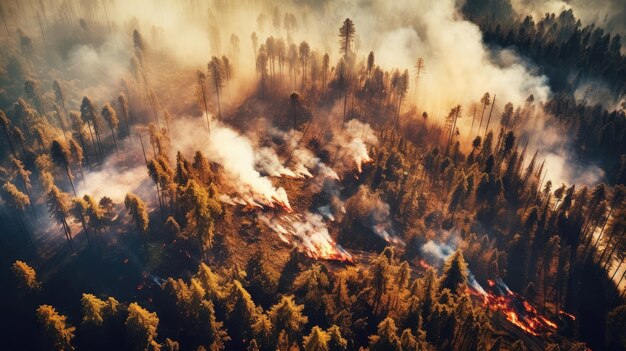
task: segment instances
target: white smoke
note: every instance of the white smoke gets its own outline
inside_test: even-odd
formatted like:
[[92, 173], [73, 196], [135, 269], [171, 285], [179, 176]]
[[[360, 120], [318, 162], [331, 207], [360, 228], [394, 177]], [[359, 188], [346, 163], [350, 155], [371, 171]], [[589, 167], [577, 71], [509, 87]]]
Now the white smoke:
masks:
[[197, 150], [202, 151], [210, 161], [220, 164], [223, 168], [226, 182], [233, 187], [239, 196], [249, 203], [259, 203], [265, 205], [271, 205], [277, 202], [289, 208], [288, 196], [282, 187], [275, 187], [269, 178], [261, 175], [255, 167], [259, 158], [250, 140], [245, 136], [225, 125], [218, 122], [212, 122], [210, 133], [203, 118], [177, 118], [172, 130], [173, 148], [189, 155]]
[[[500, 96], [502, 100], [520, 104], [532, 93], [539, 101], [545, 101], [550, 93], [546, 77], [534, 74], [520, 59], [508, 62], [494, 62], [491, 52], [485, 47], [479, 27], [461, 17], [455, 0], [430, 1], [426, 0], [361, 0], [355, 1], [335, 0], [325, 4], [322, 18], [316, 18], [315, 28], [319, 28], [318, 22], [328, 29], [322, 42], [334, 42], [337, 28], [346, 17], [352, 18], [356, 26], [359, 53], [364, 59], [370, 50], [374, 52], [377, 64], [387, 69], [407, 69], [412, 73], [418, 57], [423, 57], [426, 67], [426, 72], [421, 79], [418, 106], [437, 117], [447, 112], [451, 106], [458, 104], [467, 105], [478, 100], [487, 91]], [[411, 79], [411, 92], [415, 91], [414, 79]], [[415, 99], [412, 93], [409, 98]]]
[[138, 140], [131, 142], [126, 139], [117, 141], [121, 151], [119, 154], [113, 153], [106, 158], [102, 164], [96, 166], [90, 170], [84, 169], [85, 180], [83, 181], [81, 174], [78, 172], [74, 172], [75, 183], [78, 196], [90, 195], [97, 199], [106, 196], [110, 198], [117, 203], [123, 202], [125, 195], [130, 192], [136, 193], [147, 202], [156, 201], [156, 190], [152, 181], [149, 177]]
[[271, 217], [268, 215], [259, 215], [260, 219], [277, 234], [282, 241], [292, 244], [305, 254], [315, 259], [352, 260], [352, 255], [336, 244], [330, 235], [328, 228], [324, 219], [321, 215], [314, 213], [307, 212], [303, 214], [286, 215]]
[[371, 127], [367, 124], [361, 122], [355, 119], [353, 119], [346, 123], [342, 130], [334, 133], [329, 151], [337, 153], [336, 160], [341, 163], [335, 163], [335, 167], [346, 171], [355, 169], [360, 173], [362, 169], [362, 164], [371, 161], [367, 148], [377, 144], [378, 140]]

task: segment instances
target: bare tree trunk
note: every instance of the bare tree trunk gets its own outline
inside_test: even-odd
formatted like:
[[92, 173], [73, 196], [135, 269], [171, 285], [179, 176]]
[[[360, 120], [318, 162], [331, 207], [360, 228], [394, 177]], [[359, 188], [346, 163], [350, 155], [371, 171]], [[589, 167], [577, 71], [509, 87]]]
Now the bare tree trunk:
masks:
[[490, 122], [490, 121], [495, 104], [496, 100], [496, 96], [494, 93], [494, 97], [492, 102], [491, 103], [491, 107], [488, 118], [486, 125], [484, 136], [487, 133]]
[[110, 127], [114, 144], [116, 150], [116, 154], [119, 154], [119, 152], [116, 140], [114, 129], [112, 125], [112, 124], [108, 123], [110, 124]]
[[77, 192], [76, 192], [72, 178], [71, 171], [70, 173], [69, 165], [65, 164], [65, 167], [68, 178], [69, 181], [73, 191], [75, 197], [77, 197]]

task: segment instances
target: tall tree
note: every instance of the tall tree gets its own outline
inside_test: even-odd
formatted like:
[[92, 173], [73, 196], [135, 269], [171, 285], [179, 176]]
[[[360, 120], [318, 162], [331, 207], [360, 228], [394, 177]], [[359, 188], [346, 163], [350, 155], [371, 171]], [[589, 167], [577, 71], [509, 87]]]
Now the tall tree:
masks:
[[309, 335], [303, 338], [303, 346], [305, 351], [329, 351], [329, 346], [328, 344], [330, 339], [330, 335], [317, 326], [314, 326], [311, 331]]
[[47, 203], [51, 217], [52, 217], [62, 226], [67, 240], [70, 248], [73, 248], [72, 242], [71, 231], [69, 226], [67, 222], [67, 218], [69, 217], [70, 207], [70, 203], [67, 194], [62, 192], [53, 184], [47, 195]]
[[209, 132], [211, 132], [211, 123], [209, 120], [209, 108], [207, 104], [206, 83], [206, 76], [203, 72], [199, 71], [196, 74], [196, 79], [198, 86], [198, 94], [200, 98], [202, 103], [202, 107], [204, 108], [204, 114], [206, 118], [207, 127], [209, 128]]
[[43, 330], [44, 340], [48, 348], [60, 351], [68, 351], [75, 350], [71, 343], [74, 336], [75, 327], [68, 325], [66, 321], [67, 317], [59, 314], [51, 305], [40, 305], [36, 312], [37, 319]]
[[65, 102], [65, 99], [64, 94], [62, 88], [56, 79], [53, 82], [53, 89], [55, 94], [55, 98], [58, 105], [60, 105], [64, 112], [66, 117], [70, 116], [69, 115]]
[[220, 93], [224, 85], [223, 81], [224, 79], [224, 68], [221, 61], [218, 57], [214, 56], [211, 60], [208, 65], [208, 71], [211, 78], [213, 82], [213, 86], [215, 90], [217, 100], [218, 110], [218, 120], [221, 120], [222, 116], [220, 100]]
[[298, 342], [301, 337], [301, 332], [303, 327], [308, 322], [308, 318], [302, 314], [304, 307], [303, 305], [297, 305], [293, 296], [285, 295], [281, 299], [277, 304], [273, 306], [268, 313], [268, 316], [271, 322], [273, 335], [276, 341], [281, 333], [284, 332], [289, 343]]
[[438, 285], [441, 292], [444, 289], [448, 289], [452, 292], [464, 291], [464, 288], [467, 283], [467, 265], [465, 261], [461, 250], [456, 250], [446, 261], [444, 265], [443, 272]]
[[159, 351], [160, 346], [155, 340], [157, 336], [157, 328], [159, 323], [159, 319], [156, 313], [150, 312], [134, 302], [128, 306], [128, 316], [125, 322], [129, 345], [133, 350], [142, 351]]
[[483, 106], [482, 108], [481, 115], [479, 123], [478, 130], [480, 132], [484, 115], [484, 114], [486, 107], [490, 105], [491, 104], [491, 100], [489, 92], [486, 92], [483, 96], [480, 101]]
[[343, 23], [339, 30], [340, 46], [341, 52], [343, 55], [344, 60], [347, 64], [349, 62], [352, 45], [356, 31], [355, 26], [352, 20], [348, 18], [346, 18]]
[[52, 160], [66, 171], [67, 176], [75, 197], [77, 195], [73, 180], [73, 176], [71, 172], [70, 167], [72, 159], [72, 155], [68, 146], [63, 140], [59, 140], [57, 139], [52, 142], [51, 150], [50, 151]]
[[402, 351], [400, 340], [397, 334], [397, 328], [393, 319], [388, 317], [378, 324], [377, 330], [377, 334], [373, 335], [369, 337], [369, 350], [374, 351]]
[[[125, 197], [124, 203], [126, 208], [129, 212], [138, 229], [142, 235], [147, 235], [148, 232], [149, 220], [147, 208], [144, 202], [136, 195], [132, 193], [128, 193]], [[144, 240], [145, 243], [145, 237]]]
[[214, 229], [216, 218], [222, 211], [221, 205], [217, 199], [216, 190], [210, 186], [208, 191], [194, 180], [190, 180], [187, 185], [184, 191], [184, 198], [186, 210], [186, 218], [188, 222], [187, 230], [197, 238], [201, 251], [202, 257], [204, 260], [206, 248], [211, 248], [213, 244]]
[[2, 198], [14, 212], [16, 218], [24, 235], [29, 237], [28, 238], [32, 245], [32, 238], [28, 235], [28, 231], [24, 222], [24, 212], [27, 207], [32, 205], [30, 199], [27, 195], [23, 193], [14, 185], [10, 181], [6, 181], [2, 187], [1, 192]]
[[121, 112], [122, 118], [124, 119], [125, 125], [127, 132], [127, 136], [130, 141], [131, 133], [128, 120], [130, 119], [130, 108], [128, 100], [125, 94], [124, 93], [120, 93], [117, 100], [118, 101], [119, 109]]
[[[103, 155], [102, 148], [100, 140], [100, 133], [102, 129], [102, 124], [100, 119], [91, 100], [85, 96], [82, 101], [80, 109], [81, 114], [80, 115], [82, 120], [87, 124], [94, 148], [94, 152], [99, 155], [100, 159], [103, 160]], [[95, 134], [95, 139], [92, 133], [92, 129]]]
[[290, 100], [292, 107], [293, 130], [294, 134], [295, 133], [296, 127], [296, 106], [300, 99], [300, 95], [296, 92], [292, 92], [290, 95]]
[[115, 129], [117, 129], [119, 125], [119, 121], [117, 115], [115, 111], [109, 103], [103, 105], [101, 113], [104, 119], [109, 125], [114, 143], [115, 148], [117, 153], [119, 152], [116, 140], [115, 133]]
[[12, 268], [13, 273], [17, 280], [19, 288], [30, 292], [39, 290], [42, 284], [37, 280], [36, 271], [26, 263], [18, 260], [13, 263]]
[[13, 155], [13, 157], [17, 157], [16, 154], [11, 135], [12, 135], [12, 129], [10, 121], [7, 117], [4, 111], [0, 109], [0, 124], [5, 134], [6, 139], [9, 146]]

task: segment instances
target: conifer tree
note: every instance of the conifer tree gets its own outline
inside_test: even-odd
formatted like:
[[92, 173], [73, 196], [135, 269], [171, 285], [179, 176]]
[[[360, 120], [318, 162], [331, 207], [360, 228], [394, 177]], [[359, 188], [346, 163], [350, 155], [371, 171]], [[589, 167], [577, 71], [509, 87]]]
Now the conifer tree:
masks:
[[311, 331], [309, 335], [303, 338], [303, 347], [305, 351], [329, 351], [329, 347], [328, 342], [329, 344], [330, 337], [327, 333], [317, 326], [314, 326]]
[[13, 264], [11, 269], [17, 280], [19, 288], [30, 292], [40, 290], [41, 284], [37, 279], [36, 272], [34, 269], [24, 262], [17, 259]]
[[128, 316], [125, 323], [127, 334], [128, 342], [131, 349], [139, 351], [147, 350], [150, 351], [156, 351], [160, 349], [160, 345], [156, 341], [159, 319], [156, 313], [150, 312], [134, 302], [128, 306]]
[[462, 291], [462, 292], [467, 283], [467, 265], [465, 261], [461, 250], [458, 250], [446, 260], [440, 280], [439, 284], [439, 289], [440, 293], [444, 289], [448, 289], [452, 292]]
[[302, 336], [301, 333], [303, 327], [308, 322], [308, 318], [302, 314], [304, 307], [303, 305], [297, 305], [293, 296], [285, 294], [277, 304], [273, 306], [268, 313], [268, 316], [272, 326], [272, 333], [275, 339], [278, 340], [279, 334], [283, 331], [290, 342], [298, 342]]
[[37, 319], [42, 328], [45, 342], [48, 348], [60, 351], [68, 351], [75, 350], [71, 343], [74, 336], [75, 327], [68, 325], [66, 321], [67, 317], [59, 314], [51, 305], [40, 305], [36, 312]]
[[397, 328], [393, 319], [388, 317], [378, 324], [377, 330], [377, 334], [373, 335], [369, 337], [369, 350], [374, 351], [402, 351], [402, 346], [400, 340], [397, 334]]
[[109, 125], [114, 143], [115, 148], [117, 153], [119, 152], [115, 135], [115, 129], [117, 129], [119, 125], [119, 121], [117, 115], [115, 111], [110, 104], [107, 103], [103, 106], [101, 114], [104, 119]]

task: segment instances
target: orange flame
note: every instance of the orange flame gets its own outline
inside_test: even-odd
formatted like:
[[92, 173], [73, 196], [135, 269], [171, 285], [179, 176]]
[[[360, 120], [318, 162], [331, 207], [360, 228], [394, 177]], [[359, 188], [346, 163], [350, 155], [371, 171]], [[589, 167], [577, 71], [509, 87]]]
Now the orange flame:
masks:
[[[511, 291], [502, 283], [498, 283], [492, 280], [488, 280], [487, 282], [491, 291], [485, 292], [481, 292], [472, 286], [469, 291], [473, 296], [482, 297], [482, 303], [491, 310], [501, 312], [508, 321], [530, 335], [538, 336], [542, 333], [548, 333], [555, 332], [558, 328], [557, 324], [542, 315], [529, 303], [521, 296]], [[499, 293], [494, 292], [499, 290]]]
[[419, 266], [423, 268], [424, 270], [428, 270], [428, 269], [432, 268], [424, 259], [420, 259], [418, 262]]

